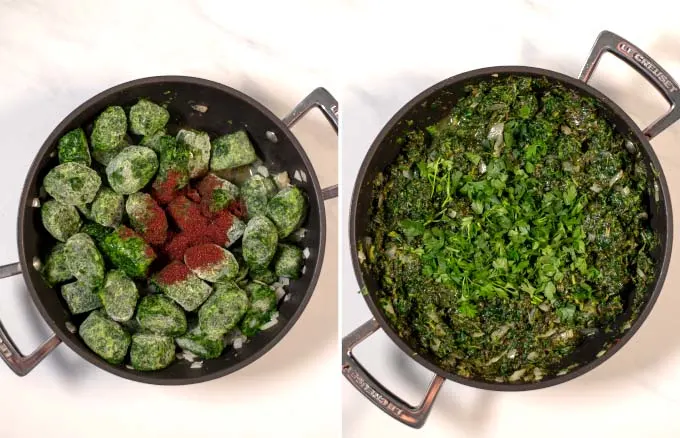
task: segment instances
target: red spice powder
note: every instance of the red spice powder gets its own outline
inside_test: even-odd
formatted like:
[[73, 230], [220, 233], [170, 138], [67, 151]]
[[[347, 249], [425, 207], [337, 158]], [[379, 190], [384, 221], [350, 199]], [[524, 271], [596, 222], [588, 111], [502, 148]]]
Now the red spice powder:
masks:
[[240, 219], [244, 220], [247, 216], [247, 207], [245, 201], [242, 199], [238, 199], [231, 201], [228, 206], [228, 210], [234, 215]]
[[195, 232], [200, 232], [201, 229], [205, 229], [208, 225], [208, 219], [202, 216], [200, 206], [196, 203], [190, 201], [187, 197], [180, 195], [171, 201], [166, 209], [179, 228], [184, 231]]
[[161, 245], [167, 240], [168, 224], [166, 215], [163, 209], [151, 198], [147, 198], [147, 210], [144, 215], [143, 224], [144, 231], [141, 236], [150, 244], [157, 246]]
[[168, 172], [165, 179], [161, 181], [160, 178], [156, 178], [152, 186], [152, 195], [161, 205], [165, 205], [171, 202], [178, 194], [182, 193], [183, 189], [177, 188], [184, 177], [179, 171], [173, 169]]
[[196, 189], [192, 188], [188, 188], [186, 194], [187, 198], [194, 202], [199, 203], [201, 202], [201, 197], [199, 193]]
[[209, 226], [208, 234], [214, 243], [221, 246], [228, 246], [229, 241], [227, 233], [232, 226], [234, 217], [231, 213], [225, 210], [218, 213]]
[[171, 238], [163, 248], [163, 253], [167, 255], [170, 260], [183, 260], [186, 250], [191, 247], [200, 244], [213, 243], [213, 241], [206, 231], [202, 234], [194, 234], [186, 232], [182, 232]]
[[201, 197], [206, 198], [212, 198], [212, 193], [214, 190], [222, 185], [221, 179], [215, 175], [210, 173], [199, 182], [198, 187], [198, 191]]
[[191, 272], [187, 266], [183, 263], [178, 261], [174, 261], [161, 270], [157, 275], [157, 281], [164, 285], [171, 285], [178, 282], [186, 280]]
[[187, 249], [184, 255], [184, 260], [186, 264], [192, 271], [209, 267], [217, 264], [223, 261], [225, 258], [224, 250], [220, 247], [214, 244], [202, 244]]

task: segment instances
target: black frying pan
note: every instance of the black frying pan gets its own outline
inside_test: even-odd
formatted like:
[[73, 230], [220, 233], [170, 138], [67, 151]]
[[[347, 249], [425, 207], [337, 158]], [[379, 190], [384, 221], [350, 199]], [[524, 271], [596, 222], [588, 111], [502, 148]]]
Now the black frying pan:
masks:
[[[527, 67], [493, 67], [467, 72], [445, 80], [426, 90], [409, 102], [389, 121], [376, 138], [362, 163], [352, 195], [350, 218], [350, 237], [353, 266], [368, 305], [374, 317], [343, 339], [343, 357], [342, 372], [351, 384], [382, 410], [407, 425], [418, 428], [424, 424], [439, 390], [446, 379], [478, 388], [502, 391], [517, 391], [543, 388], [566, 382], [591, 370], [611, 357], [634, 335], [649, 314], [661, 290], [669, 265], [672, 241], [672, 217], [670, 199], [664, 174], [649, 141], [680, 118], [680, 93], [676, 82], [646, 54], [622, 38], [605, 30], [600, 34], [578, 79], [549, 70]], [[401, 151], [395, 140], [411, 129], [423, 129], [445, 117], [463, 94], [466, 86], [491, 79], [492, 75], [501, 77], [510, 75], [546, 78], [599, 101], [603, 114], [625, 138], [636, 139], [649, 175], [653, 175], [656, 193], [649, 196], [650, 224], [661, 240], [654, 257], [656, 264], [655, 280], [646, 293], [643, 309], [630, 327], [609, 335], [603, 334], [584, 343], [563, 365], [576, 365], [569, 373], [549, 375], [539, 382], [521, 383], [494, 383], [466, 378], [446, 371], [437, 366], [434, 358], [419, 353], [393, 330], [377, 302], [379, 295], [379, 283], [361, 268], [357, 253], [357, 243], [366, 237], [369, 220], [366, 214], [373, 199], [371, 185], [377, 174], [391, 164]], [[354, 347], [380, 328], [408, 355], [436, 374], [420, 406], [411, 406], [387, 389], [364, 369], [351, 353]], [[671, 105], [670, 111], [642, 132], [625, 112], [607, 97], [587, 84], [603, 52], [610, 52], [623, 60], [641, 74], [661, 93]]]
[[[280, 341], [296, 322], [312, 295], [322, 266], [326, 227], [323, 201], [337, 196], [337, 186], [321, 189], [314, 169], [302, 147], [289, 129], [312, 107], [320, 108], [337, 133], [338, 103], [324, 88], [317, 88], [281, 120], [252, 98], [232, 88], [203, 79], [178, 76], [162, 76], [141, 79], [118, 85], [95, 96], [76, 109], [53, 130], [34, 159], [25, 181], [18, 212], [18, 243], [20, 262], [0, 267], [0, 278], [22, 273], [35, 305], [55, 334], [28, 356], [22, 355], [0, 322], [0, 354], [11, 369], [20, 376], [26, 375], [62, 341], [86, 360], [107, 371], [125, 378], [146, 383], [173, 385], [197, 383], [227, 375], [255, 361]], [[187, 361], [176, 361], [166, 369], [152, 372], [141, 372], [108, 363], [92, 352], [77, 335], [65, 328], [72, 319], [59, 293], [45, 284], [38, 271], [40, 264], [54, 241], [43, 227], [39, 207], [47, 196], [39, 191], [45, 174], [58, 163], [55, 152], [59, 138], [71, 129], [88, 126], [100, 112], [110, 105], [131, 106], [141, 97], [166, 104], [171, 116], [170, 124], [205, 131], [213, 136], [246, 129], [265, 164], [272, 171], [288, 171], [291, 176], [295, 170], [303, 170], [307, 177], [305, 182], [296, 182], [308, 195], [310, 208], [304, 227], [308, 230], [301, 244], [311, 250], [306, 265], [306, 274], [288, 286], [290, 298], [279, 306], [279, 323], [273, 328], [258, 334], [238, 350], [227, 349], [220, 358], [203, 361], [202, 368], [191, 368]], [[205, 112], [197, 111], [193, 105], [204, 105], [209, 109]]]

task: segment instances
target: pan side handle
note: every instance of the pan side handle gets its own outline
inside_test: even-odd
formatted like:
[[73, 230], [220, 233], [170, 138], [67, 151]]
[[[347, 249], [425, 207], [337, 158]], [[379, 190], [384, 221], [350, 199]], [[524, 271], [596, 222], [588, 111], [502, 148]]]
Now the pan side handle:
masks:
[[[339, 109], [337, 100], [323, 87], [319, 87], [314, 90], [298, 104], [297, 104], [289, 114], [282, 119], [283, 123], [290, 128], [291, 128], [310, 110], [316, 107], [320, 109], [337, 134], [338, 130]], [[333, 185], [322, 189], [322, 196], [324, 200], [332, 199], [338, 197], [338, 185]]]
[[661, 66], [644, 52], [625, 39], [607, 30], [600, 33], [583, 68], [580, 73], [579, 79], [587, 83], [594, 71], [604, 52], [612, 53], [639, 73], [662, 94], [670, 106], [669, 110], [643, 130], [644, 135], [651, 139], [662, 132], [680, 119], [680, 92], [678, 84]]
[[352, 350], [381, 327], [375, 319], [371, 319], [342, 339], [342, 373], [351, 384], [363, 395], [384, 412], [393, 418], [409, 426], [417, 429], [422, 427], [430, 413], [434, 402], [445, 380], [443, 376], [435, 375], [421, 403], [417, 406], [412, 406], [391, 392], [373, 377], [356, 359], [352, 354]]
[[[19, 376], [24, 376], [28, 373], [61, 343], [61, 340], [54, 334], [34, 351], [28, 355], [23, 355], [16, 346], [1, 321], [0, 323], [0, 354], [5, 362], [13, 372]], [[14, 263], [8, 265], [0, 266], [0, 279], [16, 275], [21, 273], [21, 267], [19, 263]]]

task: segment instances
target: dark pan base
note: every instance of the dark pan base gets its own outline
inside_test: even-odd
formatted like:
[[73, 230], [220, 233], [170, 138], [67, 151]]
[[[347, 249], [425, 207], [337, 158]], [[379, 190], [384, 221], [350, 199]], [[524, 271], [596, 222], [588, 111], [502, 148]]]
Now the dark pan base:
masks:
[[[416, 97], [407, 104], [392, 118], [375, 139], [360, 169], [352, 197], [350, 217], [350, 239], [353, 265], [360, 287], [368, 289], [365, 299], [374, 317], [389, 336], [405, 353], [438, 375], [462, 384], [484, 389], [506, 391], [519, 391], [543, 388], [559, 384], [586, 373], [610, 358], [634, 335], [649, 314], [661, 290], [669, 266], [672, 238], [672, 219], [670, 198], [666, 181], [657, 158], [648, 140], [625, 112], [600, 92], [581, 81], [559, 73], [537, 68], [508, 66], [479, 69], [450, 78], [433, 86]], [[540, 382], [522, 383], [497, 383], [465, 378], [439, 368], [434, 358], [419, 354], [392, 329], [377, 303], [378, 282], [362, 270], [358, 260], [356, 244], [365, 237], [369, 218], [365, 213], [369, 208], [372, 197], [371, 184], [377, 174], [391, 164], [401, 151], [395, 141], [406, 131], [416, 128], [423, 128], [442, 119], [463, 94], [465, 86], [498, 77], [509, 75], [536, 77], [544, 77], [574, 90], [581, 95], [593, 97], [600, 102], [603, 114], [615, 127], [617, 131], [641, 147], [650, 176], [656, 174], [655, 181], [659, 189], [659, 200], [649, 199], [651, 225], [661, 240], [661, 244], [654, 256], [657, 264], [656, 279], [646, 294], [644, 307], [632, 326], [617, 339], [601, 337], [590, 340], [575, 352], [564, 365], [577, 364], [576, 368], [564, 375], [549, 376]], [[613, 343], [603, 355], [596, 357], [608, 342]]]
[[[227, 86], [198, 78], [174, 76], [162, 76], [142, 79], [119, 85], [92, 98], [75, 110], [54, 129], [38, 153], [28, 173], [21, 198], [18, 216], [18, 242], [21, 266], [26, 283], [36, 306], [45, 320], [58, 337], [78, 354], [101, 369], [131, 380], [159, 385], [177, 385], [197, 383], [217, 378], [234, 372], [258, 359], [280, 341], [296, 322], [309, 300], [316, 284], [322, 266], [325, 237], [325, 215], [321, 189], [315, 172], [305, 152], [286, 125], [267, 109], [251, 98]], [[260, 156], [272, 172], [287, 170], [292, 177], [295, 170], [303, 170], [307, 176], [307, 182], [295, 183], [307, 193], [309, 201], [309, 213], [304, 227], [308, 230], [301, 245], [310, 249], [310, 255], [306, 262], [306, 274], [300, 279], [291, 283], [288, 289], [290, 298], [279, 307], [279, 321], [276, 326], [257, 335], [238, 350], [228, 347], [221, 358], [203, 361], [202, 368], [191, 368], [188, 361], [175, 361], [169, 368], [152, 372], [141, 372], [109, 364], [90, 351], [80, 338], [66, 329], [66, 324], [71, 318], [57, 290], [47, 287], [33, 265], [36, 258], [43, 258], [54, 242], [42, 226], [39, 208], [31, 207], [35, 198], [45, 199], [39, 188], [47, 171], [58, 163], [54, 153], [60, 137], [71, 129], [88, 126], [100, 112], [110, 105], [132, 106], [139, 98], [146, 98], [159, 103], [166, 103], [171, 116], [170, 124], [207, 131], [212, 136], [232, 132], [243, 128], [247, 130]], [[204, 113], [194, 109], [193, 105], [205, 105], [208, 109]], [[268, 139], [267, 131], [276, 135], [276, 143]]]

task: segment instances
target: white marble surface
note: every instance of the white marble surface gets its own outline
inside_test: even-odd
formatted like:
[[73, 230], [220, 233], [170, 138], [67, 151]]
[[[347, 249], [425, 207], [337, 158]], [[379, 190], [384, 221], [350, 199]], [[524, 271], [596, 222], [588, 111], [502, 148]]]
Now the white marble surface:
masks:
[[[371, 317], [362, 297], [356, 293], [357, 285], [350, 263], [347, 233], [347, 212], [354, 179], [365, 153], [380, 129], [403, 104], [432, 84], [463, 71], [493, 65], [531, 65], [577, 75], [598, 32], [606, 28], [631, 40], [663, 65], [676, 79], [680, 78], [680, 22], [677, 3], [671, 1], [635, 2], [635, 6], [624, 6], [625, 2], [514, 0], [499, 2], [438, 2], [422, 0], [417, 2], [352, 2], [354, 20], [350, 31], [342, 34], [349, 68], [343, 69], [341, 157], [342, 209], [341, 233], [342, 331], [344, 335]], [[560, 386], [534, 392], [514, 393], [488, 392], [446, 382], [425, 428], [417, 432], [387, 417], [344, 381], [342, 385], [343, 437], [352, 438], [375, 436], [488, 438], [495, 437], [680, 437], [680, 343], [678, 339], [680, 298], [678, 294], [680, 258], [677, 241], [665, 287], [649, 319], [631, 342], [609, 361], [587, 375]], [[400, 352], [383, 333], [376, 335], [359, 348], [357, 355], [388, 387], [417, 403], [432, 375]], [[614, 99], [640, 123], [649, 122], [666, 109], [661, 98], [644, 82], [611, 55], [602, 62], [593, 84]], [[676, 211], [680, 206], [680, 123], [652, 141], [667, 177]]]
[[[63, 117], [91, 96], [115, 84], [141, 77], [165, 74], [193, 75], [221, 82], [251, 95], [281, 117], [314, 88], [321, 85], [336, 93], [327, 39], [316, 37], [327, 30], [324, 22], [338, 7], [328, 2], [322, 8], [314, 1], [271, 2], [167, 1], [24, 1], [0, 0], [0, 146], [3, 152], [0, 167], [0, 265], [17, 261], [16, 218], [19, 196], [28, 167], [45, 138]], [[184, 387], [162, 387], [139, 384], [110, 375], [87, 363], [63, 345], [25, 378], [18, 378], [0, 362], [0, 438], [58, 437], [221, 436], [256, 437], [272, 436], [319, 437], [339, 429], [337, 323], [337, 200], [326, 203], [329, 222], [325, 264], [316, 292], [296, 326], [273, 350], [245, 369], [215, 381]], [[48, 330], [38, 315], [19, 276], [1, 281], [0, 319], [26, 352], [48, 336]], [[322, 115], [315, 114], [296, 125], [294, 132], [306, 149], [324, 186], [337, 183], [337, 141]]]

